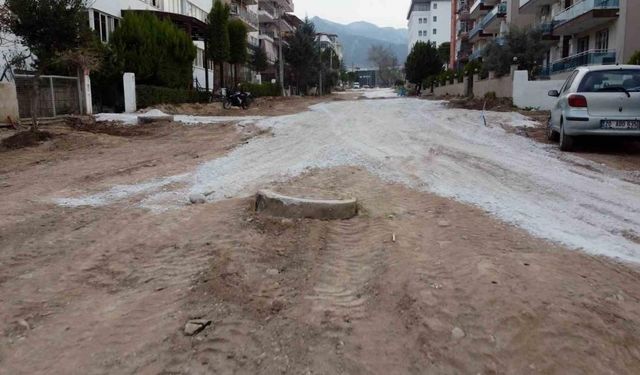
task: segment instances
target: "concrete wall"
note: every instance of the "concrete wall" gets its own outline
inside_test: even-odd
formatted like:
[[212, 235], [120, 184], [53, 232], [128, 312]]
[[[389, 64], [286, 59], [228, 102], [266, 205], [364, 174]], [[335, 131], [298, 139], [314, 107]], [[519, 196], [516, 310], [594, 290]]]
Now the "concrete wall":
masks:
[[513, 93], [513, 85], [511, 76], [507, 76], [496, 78], [490, 73], [489, 79], [479, 80], [478, 75], [474, 75], [474, 79], [473, 90], [474, 96], [479, 97], [483, 97], [490, 92], [494, 92], [498, 98], [508, 98], [512, 97]]
[[[463, 83], [456, 83], [438, 87], [434, 87], [434, 94], [437, 96], [466, 96], [465, 88], [467, 84]], [[467, 79], [469, 78], [465, 78], [465, 80]]]
[[551, 90], [560, 90], [565, 80], [528, 81], [528, 71], [515, 71], [513, 81], [513, 102], [515, 106], [522, 108], [534, 108], [542, 110], [550, 110], [558, 98], [549, 97], [547, 93]]
[[19, 118], [19, 112], [18, 103], [15, 84], [11, 82], [0, 82], [0, 123], [6, 123], [9, 117], [16, 122]]
[[618, 53], [623, 55], [617, 59], [622, 63], [627, 63], [635, 51], [640, 51], [640, 37], [638, 37], [638, 21], [640, 18], [640, 1], [636, 0], [622, 0], [621, 5], [620, 19], [621, 28], [624, 32], [623, 35], [624, 39], [623, 43], [624, 49]]

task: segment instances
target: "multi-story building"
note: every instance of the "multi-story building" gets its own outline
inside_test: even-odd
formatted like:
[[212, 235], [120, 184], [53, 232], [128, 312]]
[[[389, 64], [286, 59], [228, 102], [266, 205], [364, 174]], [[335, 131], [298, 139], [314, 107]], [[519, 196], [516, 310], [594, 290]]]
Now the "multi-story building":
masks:
[[449, 42], [451, 38], [451, 0], [412, 0], [407, 16], [409, 32], [409, 53], [417, 41], [428, 42], [426, 41], [435, 42], [438, 46], [445, 42]]
[[636, 33], [640, 30], [638, 23], [640, 16], [640, 1], [636, 0], [520, 0], [520, 12], [534, 16], [533, 26], [541, 27], [553, 39], [544, 63], [543, 71], [547, 74], [560, 77], [567, 74], [576, 67], [585, 65], [626, 63], [634, 52], [640, 49], [640, 39]]
[[261, 0], [258, 5], [259, 27], [259, 40], [260, 48], [265, 52], [268, 61], [271, 66], [266, 72], [263, 72], [263, 78], [270, 79], [276, 79], [279, 75], [279, 69], [273, 65], [279, 60], [282, 49], [282, 45], [285, 43], [284, 36], [289, 33], [294, 31], [294, 26], [290, 24], [289, 18], [286, 13], [294, 11], [293, 0]]
[[270, 1], [261, 1], [259, 4], [259, 12], [260, 32], [259, 36], [261, 48], [266, 52], [269, 62], [275, 63], [278, 58], [279, 48], [278, 44], [285, 33], [293, 31], [293, 27], [289, 24], [284, 16], [285, 13], [294, 11], [293, 3], [289, 0], [282, 0], [276, 1], [272, 0]]
[[[214, 68], [211, 62], [205, 70], [205, 50], [204, 35], [206, 20], [214, 0], [96, 0], [90, 3], [89, 14], [89, 24], [104, 43], [108, 42], [111, 34], [118, 25], [125, 11], [149, 11], [156, 12], [159, 17], [171, 20], [186, 31], [193, 37], [197, 52], [197, 56], [194, 62], [194, 85], [210, 89], [214, 87]], [[243, 21], [249, 30], [248, 41], [250, 45], [258, 46], [258, 30], [259, 25], [257, 10], [258, 0], [222, 0], [231, 7], [231, 16]]]
[[320, 48], [323, 50], [330, 48], [342, 62], [343, 59], [343, 49], [342, 45], [339, 40], [338, 34], [322, 33], [316, 33], [316, 39], [320, 44]]
[[456, 31], [452, 37], [452, 46], [456, 45], [451, 57], [450, 65], [456, 68], [472, 59], [481, 59], [483, 50], [488, 43], [495, 39], [499, 40], [507, 34], [511, 25], [529, 25], [533, 20], [532, 15], [522, 14], [519, 10], [519, 0], [458, 0], [453, 7], [452, 14], [456, 24]]

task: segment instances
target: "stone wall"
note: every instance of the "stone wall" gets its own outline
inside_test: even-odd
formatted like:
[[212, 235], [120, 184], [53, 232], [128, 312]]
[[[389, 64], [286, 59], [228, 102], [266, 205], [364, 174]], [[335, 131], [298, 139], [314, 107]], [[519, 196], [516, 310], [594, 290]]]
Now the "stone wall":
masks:
[[474, 96], [481, 98], [490, 92], [495, 93], [496, 97], [501, 98], [511, 98], [513, 94], [513, 83], [512, 76], [510, 75], [497, 78], [493, 72], [489, 72], [489, 78], [481, 80], [478, 75], [474, 75], [473, 92]]

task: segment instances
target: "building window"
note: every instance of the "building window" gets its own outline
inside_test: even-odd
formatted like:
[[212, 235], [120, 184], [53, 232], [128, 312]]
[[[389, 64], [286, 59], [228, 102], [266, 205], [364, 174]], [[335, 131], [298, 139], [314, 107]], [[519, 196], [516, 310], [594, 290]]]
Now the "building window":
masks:
[[438, 8], [438, 5], [435, 1], [433, 4], [433, 7], [431, 8], [436, 9]]
[[95, 34], [101, 41], [105, 43], [109, 42], [111, 34], [119, 25], [120, 21], [119, 19], [114, 17], [107, 14], [102, 13], [96, 10], [90, 10], [90, 12], [93, 12], [93, 29]]
[[422, 30], [420, 30], [418, 34], [418, 36], [422, 36]]
[[437, 29], [433, 29], [432, 35], [433, 33], [433, 35], [437, 35]]
[[423, 19], [421, 18], [418, 19], [420, 25], [421, 24], [423, 23]]
[[605, 30], [598, 31], [596, 34], [596, 44], [595, 48], [598, 50], [608, 50], [608, 42], [609, 36], [608, 29], [603, 29]]
[[437, 22], [437, 16], [433, 16], [433, 22]]

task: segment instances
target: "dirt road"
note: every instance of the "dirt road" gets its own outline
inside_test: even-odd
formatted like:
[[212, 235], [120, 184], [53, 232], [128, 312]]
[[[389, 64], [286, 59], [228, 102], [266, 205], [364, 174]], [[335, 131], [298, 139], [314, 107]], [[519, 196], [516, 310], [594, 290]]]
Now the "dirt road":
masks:
[[[479, 123], [479, 112], [449, 109], [438, 103], [407, 99], [376, 99], [316, 104], [311, 111], [235, 125], [157, 124], [111, 134], [81, 132], [62, 127], [50, 129], [57, 137], [37, 148], [0, 152], [0, 251], [0, 374], [425, 374], [636, 374], [640, 369], [640, 271], [637, 267], [640, 199], [637, 170], [619, 170], [573, 156], [562, 156], [553, 148], [505, 131], [504, 127], [533, 125], [520, 115], [489, 113], [487, 128]], [[361, 203], [361, 214], [352, 220], [329, 222], [272, 218], [254, 214], [250, 195], [259, 187], [357, 196]], [[184, 336], [184, 324], [195, 317], [211, 320], [213, 324], [195, 336]], [[186, 205], [188, 193], [214, 191], [207, 205]]]

